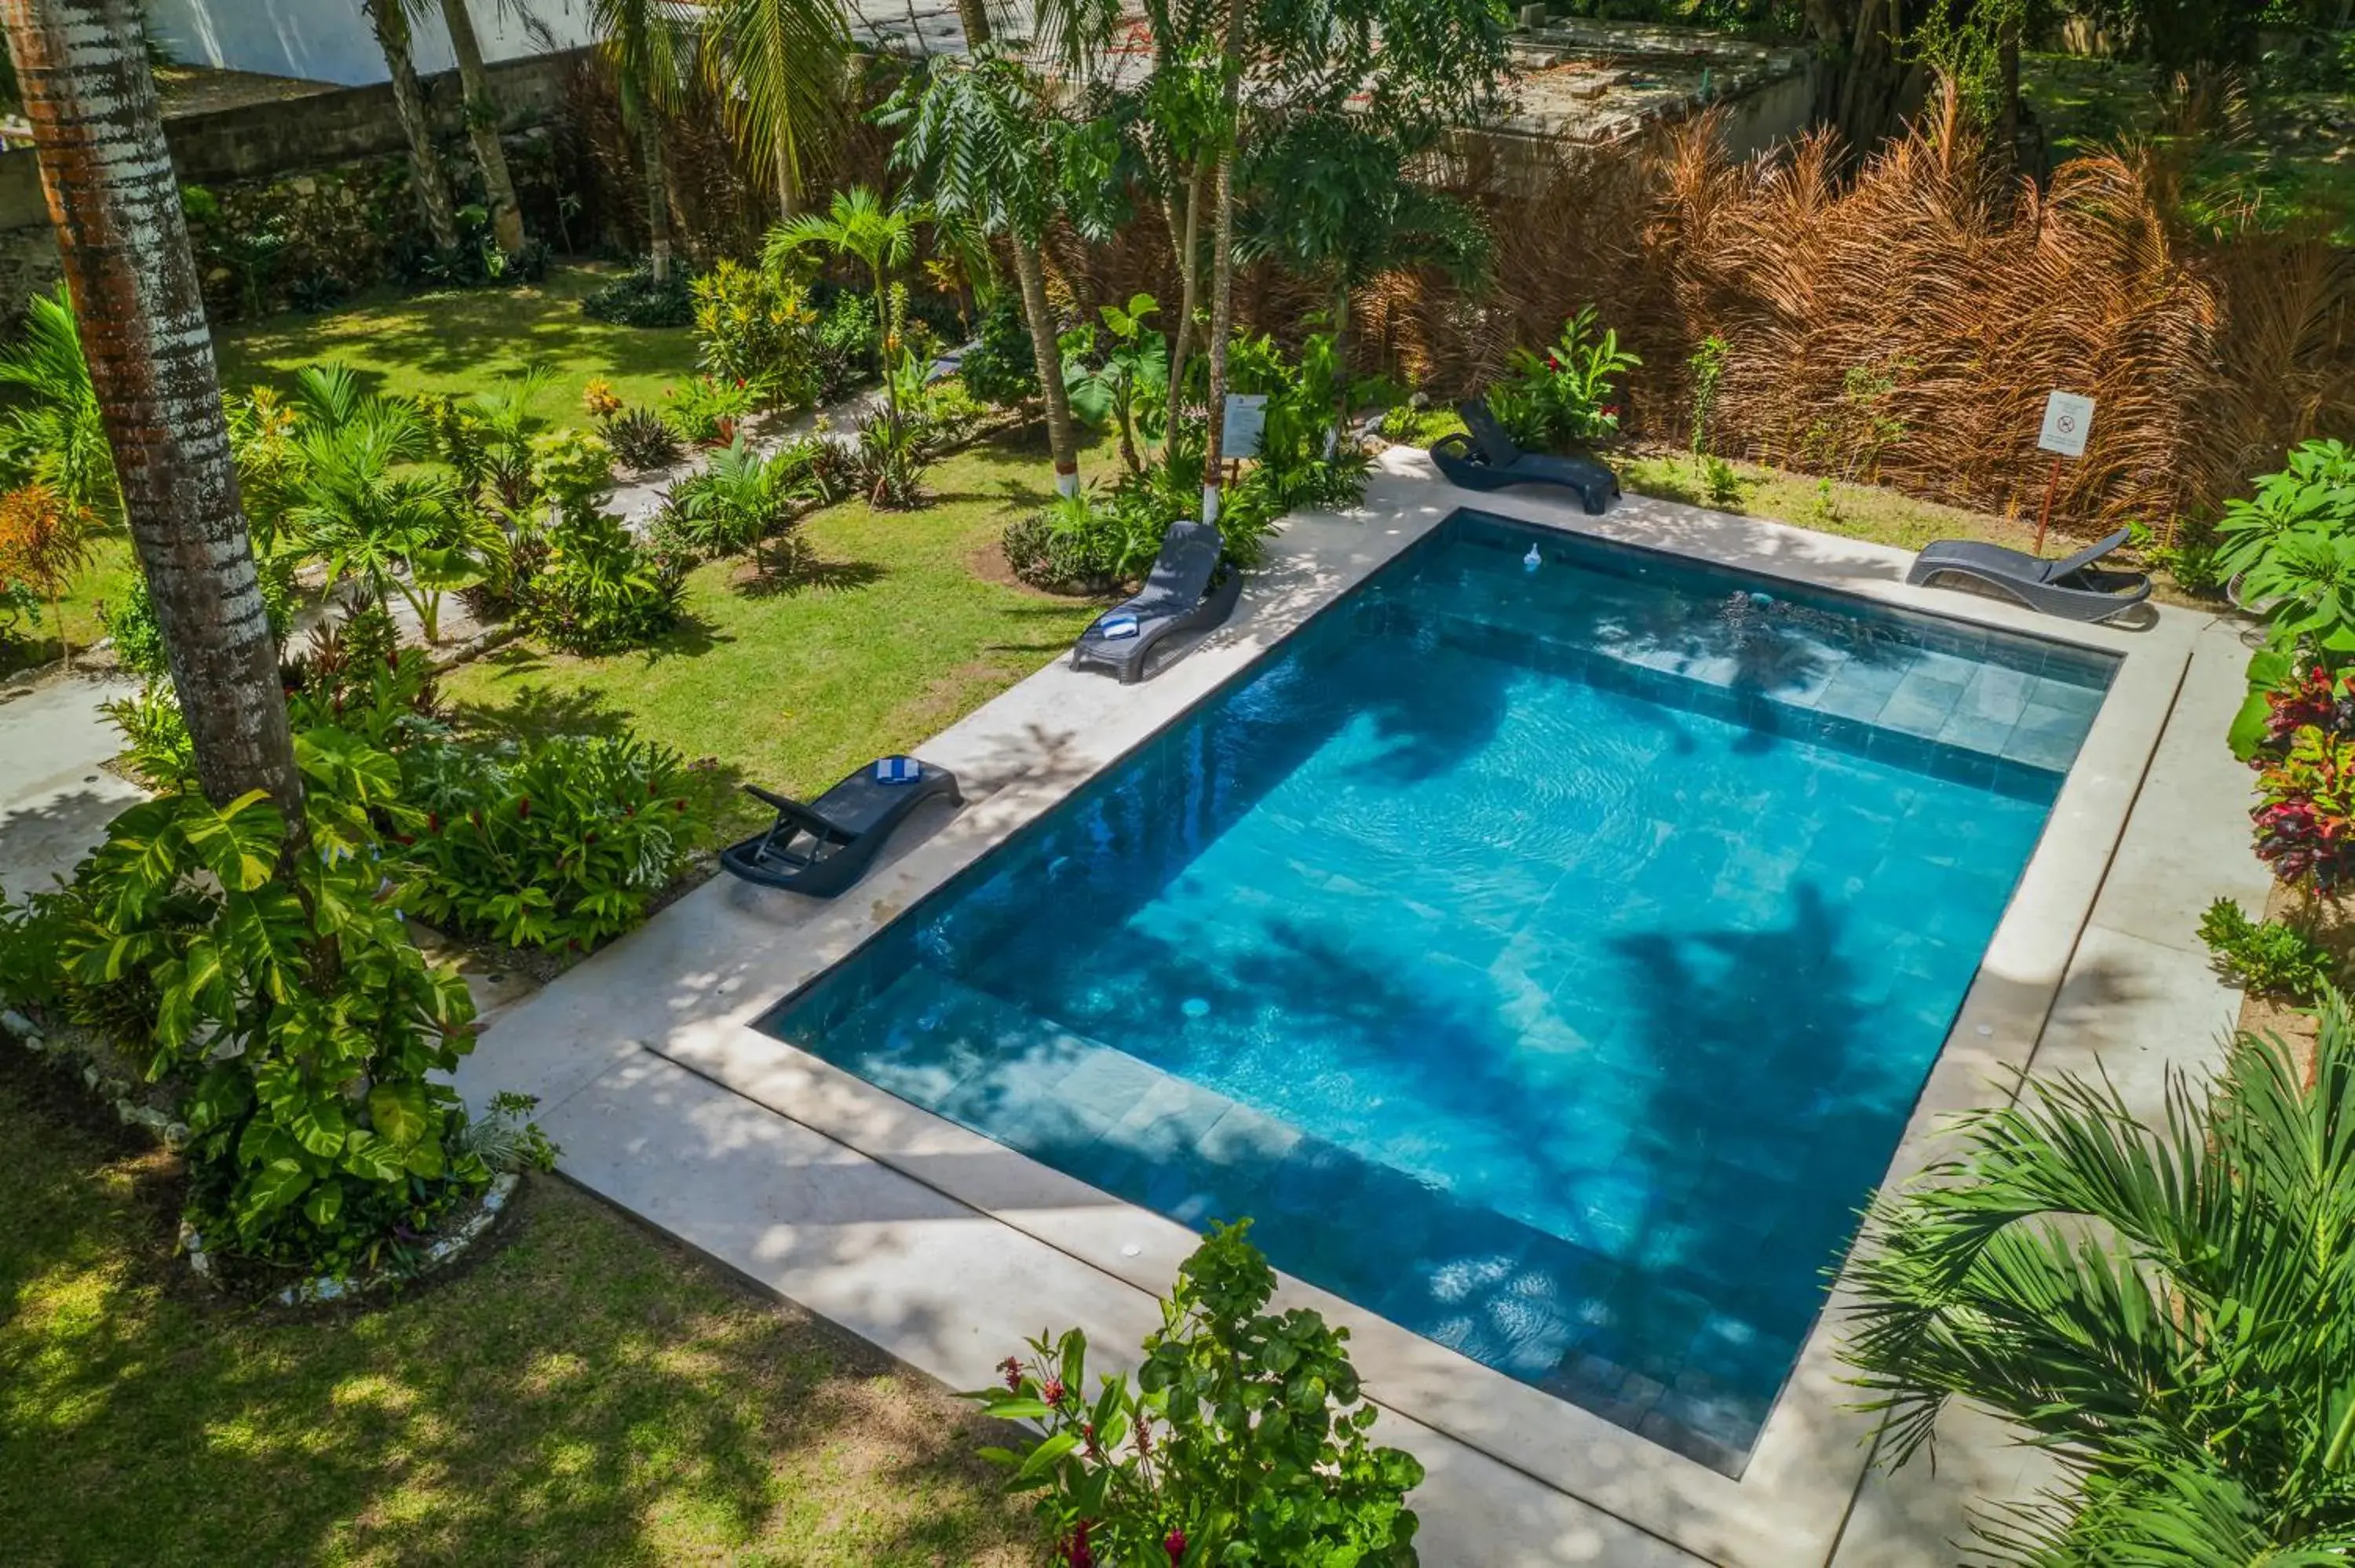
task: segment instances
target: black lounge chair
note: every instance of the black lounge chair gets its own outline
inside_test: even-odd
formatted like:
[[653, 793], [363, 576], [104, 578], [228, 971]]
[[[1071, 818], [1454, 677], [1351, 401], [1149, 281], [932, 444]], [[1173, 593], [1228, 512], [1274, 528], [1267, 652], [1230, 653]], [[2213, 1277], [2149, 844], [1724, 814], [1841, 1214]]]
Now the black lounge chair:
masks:
[[807, 805], [748, 784], [745, 791], [772, 808], [777, 815], [768, 830], [723, 849], [719, 859], [724, 869], [749, 882], [821, 897], [833, 897], [858, 883], [885, 842], [920, 803], [944, 794], [953, 807], [963, 803], [956, 779], [950, 771], [918, 760], [918, 777], [908, 782], [887, 782], [877, 777], [877, 764], [867, 764]]
[[2048, 560], [2007, 547], [1977, 541], [1941, 539], [1923, 548], [1908, 573], [1907, 583], [1919, 586], [1941, 576], [1963, 577], [1996, 588], [2041, 613], [2084, 622], [2101, 621], [2143, 602], [2151, 594], [2151, 580], [2143, 574], [2100, 569], [2094, 563], [2128, 542], [2130, 531], [2123, 529], [2064, 559]]
[[1457, 405], [1469, 434], [1444, 436], [1428, 452], [1451, 484], [1485, 493], [1519, 484], [1546, 484], [1571, 489], [1579, 494], [1586, 513], [1599, 516], [1622, 492], [1611, 468], [1590, 458], [1527, 452], [1519, 448], [1484, 401], [1473, 398]]
[[[1230, 567], [1219, 577], [1222, 541], [1217, 527], [1186, 520], [1171, 524], [1142, 592], [1101, 616], [1083, 632], [1072, 650], [1071, 668], [1103, 667], [1115, 673], [1123, 684], [1142, 680], [1151, 649], [1174, 633], [1218, 627], [1233, 612], [1241, 591], [1241, 574]], [[1116, 637], [1104, 635], [1107, 628], [1133, 622], [1135, 632]]]

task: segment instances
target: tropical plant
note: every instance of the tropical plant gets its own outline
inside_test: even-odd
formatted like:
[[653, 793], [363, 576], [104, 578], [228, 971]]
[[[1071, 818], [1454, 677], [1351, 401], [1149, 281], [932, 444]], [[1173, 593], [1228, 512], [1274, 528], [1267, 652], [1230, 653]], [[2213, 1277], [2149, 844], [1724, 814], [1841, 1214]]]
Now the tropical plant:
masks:
[[1029, 1357], [1009, 1356], [1002, 1364], [1005, 1385], [966, 1394], [990, 1415], [1039, 1424], [1045, 1436], [1024, 1454], [993, 1446], [981, 1452], [1008, 1471], [1013, 1490], [1039, 1493], [1036, 1506], [1064, 1563], [1155, 1565], [1234, 1563], [1406, 1568], [1419, 1521], [1404, 1498], [1424, 1478], [1422, 1465], [1404, 1451], [1373, 1446], [1366, 1436], [1377, 1418], [1346, 1352], [1347, 1333], [1305, 1308], [1267, 1313], [1276, 1277], [1247, 1238], [1249, 1221], [1215, 1227], [1181, 1267], [1134, 1383], [1125, 1373], [1103, 1374], [1089, 1394], [1086, 1339], [1079, 1329], [1029, 1341]]
[[646, 408], [628, 408], [601, 421], [600, 430], [618, 461], [627, 469], [643, 470], [666, 468], [679, 459], [683, 445], [678, 434], [658, 411]]
[[[968, 40], [965, 54], [928, 58], [903, 84], [877, 118], [901, 132], [892, 153], [894, 165], [914, 172], [930, 210], [940, 219], [1005, 239], [1017, 280], [1020, 318], [1028, 325], [1030, 357], [1028, 376], [1013, 376], [998, 384], [1001, 392], [1027, 383], [1044, 391], [1050, 452], [1060, 493], [1070, 494], [1078, 487], [1078, 444], [1064, 384], [1058, 330], [1045, 288], [1042, 252], [1047, 228], [1057, 210], [1059, 139], [1053, 132], [1054, 117], [1036, 75], [1018, 53], [996, 48], [986, 0], [959, 0], [959, 15]], [[976, 395], [990, 398], [986, 353], [983, 383], [973, 386]], [[1007, 344], [993, 351], [1011, 368]]]
[[408, 143], [409, 180], [433, 249], [446, 258], [459, 249], [456, 210], [436, 151], [431, 113], [414, 62], [410, 0], [360, 0], [387, 67], [395, 111]]
[[[547, 422], [531, 406], [554, 378], [548, 366], [535, 363], [463, 397], [438, 396], [422, 405], [423, 422], [437, 449], [437, 454], [455, 473], [464, 497], [474, 502], [493, 502], [511, 514], [523, 510], [536, 499], [531, 479], [535, 460], [533, 441], [546, 431]], [[380, 399], [399, 407], [399, 399]]]
[[1567, 320], [1557, 343], [1541, 353], [1517, 346], [1509, 356], [1510, 376], [1490, 389], [1488, 402], [1518, 442], [1533, 448], [1556, 450], [1605, 440], [1617, 433], [1619, 392], [1615, 383], [1641, 360], [1620, 347], [1614, 329], [1596, 331], [1597, 311], [1590, 304]]
[[686, 275], [667, 267], [663, 276], [656, 278], [650, 264], [631, 270], [582, 297], [581, 312], [593, 320], [638, 328], [670, 328], [690, 325], [694, 318], [694, 303]]
[[481, 579], [485, 551], [497, 546], [491, 531], [461, 503], [461, 495], [447, 478], [419, 464], [433, 454], [433, 444], [413, 405], [376, 396], [363, 398], [338, 420], [306, 424], [300, 433], [302, 472], [283, 521], [297, 550], [322, 563], [331, 584], [349, 575], [364, 584], [381, 606], [396, 592], [410, 606], [428, 641], [437, 641], [442, 596]]
[[559, 506], [556, 522], [531, 538], [545, 556], [527, 582], [518, 584], [519, 617], [526, 627], [564, 652], [594, 654], [646, 643], [677, 623], [688, 562], [641, 546], [621, 521], [590, 503]]
[[[2301, 533], [2315, 532], [2334, 535], [2355, 532], [2355, 449], [2336, 440], [2306, 441], [2287, 453], [2281, 470], [2254, 479], [2252, 496], [2228, 499], [2214, 529], [2218, 538], [2218, 568], [2232, 578], [2264, 571], [2285, 542]], [[2270, 597], [2262, 584], [2250, 584], [2248, 598]]]
[[1931, 1442], [1939, 1413], [1956, 1398], [1993, 1411], [2072, 1475], [2071, 1493], [1980, 1523], [2004, 1560], [2050, 1568], [2137, 1563], [2321, 1563], [2344, 1560], [2355, 1544], [2355, 1318], [2343, 1310], [2355, 1251], [2355, 1033], [2343, 1001], [2326, 992], [2311, 1068], [2278, 1039], [2239, 1035], [2215, 1084], [2170, 1074], [2163, 1125], [2147, 1127], [2106, 1080], [2033, 1079], [2016, 1104], [1971, 1115], [1956, 1128], [1955, 1155], [1872, 1205], [1855, 1275], [1859, 1305], [1844, 1353], [1884, 1422], [1882, 1453], [1902, 1465]]
[[36, 481], [0, 494], [0, 581], [22, 582], [37, 593], [48, 607], [66, 667], [71, 669], [73, 652], [59, 605], [69, 586], [91, 568], [99, 521], [91, 512], [69, 501], [59, 490], [46, 482]]
[[767, 408], [805, 408], [815, 400], [820, 379], [814, 336], [820, 317], [809, 304], [806, 282], [794, 270], [750, 267], [724, 259], [690, 286], [698, 361], [708, 377], [745, 387], [757, 406]]
[[810, 496], [809, 471], [804, 454], [789, 450], [767, 457], [751, 449], [741, 436], [728, 447], [716, 451], [703, 470], [674, 484], [666, 498], [666, 513], [682, 537], [701, 555], [717, 556], [751, 550], [760, 571], [774, 577], [788, 577], [802, 565], [805, 554], [799, 535], [791, 528], [798, 504]]
[[1700, 458], [1703, 495], [1710, 506], [1726, 511], [1738, 510], [1744, 497], [1746, 482], [1731, 462], [1713, 454], [1704, 454]]
[[70, 298], [108, 302], [107, 352], [88, 362], [91, 394], [112, 455], [124, 515], [148, 580], [174, 670], [190, 674], [186, 717], [198, 773], [209, 800], [225, 803], [260, 788], [291, 813], [303, 799], [278, 680], [277, 650], [258, 586], [250, 541], [238, 509], [231, 449], [201, 291], [134, 7], [80, 7], [69, 30], [45, 6], [8, 5], [0, 14], [14, 59], [45, 63], [25, 73], [24, 110], [45, 185], [54, 200], [59, 253]]
[[122, 769], [148, 789], [158, 793], [194, 786], [195, 759], [186, 723], [168, 681], [150, 679], [133, 694], [101, 702], [99, 709], [123, 736], [124, 746], [117, 760]]
[[[649, 261], [644, 274], [647, 286], [640, 298], [671, 298], [670, 183], [663, 135], [663, 119], [681, 100], [687, 62], [692, 54], [696, 14], [683, 0], [591, 0], [589, 21], [600, 58], [615, 80], [624, 128], [637, 137], [649, 233]], [[679, 321], [639, 321], [632, 324], [684, 324], [684, 309]]]
[[1723, 337], [1713, 333], [1701, 341], [1688, 358], [1688, 370], [1691, 384], [1689, 453], [1698, 461], [1703, 457], [1707, 445], [1710, 418], [1714, 411], [1730, 355], [1730, 345]]
[[296, 408], [265, 386], [228, 402], [227, 414], [233, 457], [239, 478], [240, 501], [258, 546], [265, 553], [272, 547], [300, 477], [302, 454], [296, 434], [299, 419]]
[[424, 817], [400, 854], [410, 874], [407, 895], [420, 916], [517, 948], [586, 950], [643, 921], [650, 900], [685, 869], [708, 832], [707, 793], [676, 753], [631, 736], [560, 736], [489, 746], [458, 743], [421, 746], [402, 754], [403, 799]]
[[2232, 898], [2219, 898], [2204, 912], [2198, 931], [2219, 968], [2249, 990], [2301, 1003], [2312, 1001], [2331, 983], [2338, 966], [2307, 933], [2295, 925], [2275, 920], [2253, 921]]
[[[894, 275], [907, 267], [914, 252], [914, 218], [909, 212], [887, 207], [870, 188], [858, 186], [834, 196], [826, 215], [806, 214], [772, 228], [764, 244], [763, 265], [773, 276], [794, 277], [800, 253], [811, 246], [823, 247], [837, 257], [853, 259], [867, 271], [872, 285], [874, 343], [879, 364], [889, 368], [900, 354], [899, 311], [894, 309]], [[900, 419], [899, 397], [886, 376], [887, 409], [895, 426]]]
[[1157, 313], [1158, 304], [1152, 295], [1139, 292], [1124, 305], [1100, 306], [1100, 314], [1111, 342], [1100, 359], [1095, 356], [1094, 331], [1083, 326], [1064, 336], [1061, 376], [1071, 415], [1092, 429], [1116, 430], [1125, 469], [1133, 474], [1144, 467], [1136, 442], [1139, 413], [1155, 414], [1159, 397], [1165, 393], [1169, 366], [1167, 338], [1146, 326], [1146, 318]]
[[755, 397], [750, 387], [736, 380], [700, 376], [665, 389], [666, 407], [662, 416], [682, 441], [698, 446], [723, 445], [734, 439], [739, 422], [754, 408]]
[[1040, 392], [1037, 363], [1023, 309], [1018, 299], [1001, 295], [982, 312], [975, 342], [964, 354], [959, 371], [969, 391], [985, 402], [1000, 407], [1011, 406]]
[[2257, 784], [2258, 804], [2252, 809], [2256, 854], [2284, 880], [2309, 885], [2318, 892], [2330, 893], [2355, 869], [2355, 738], [2308, 725], [2296, 730], [2283, 751], [2261, 766]]
[[699, 58], [724, 106], [738, 145], [766, 168], [773, 179], [780, 218], [790, 220], [796, 213], [804, 159], [833, 133], [840, 118], [841, 84], [850, 45], [842, 14], [832, 0], [715, 0], [706, 6]]
[[112, 517], [121, 505], [114, 468], [78, 323], [64, 283], [50, 291], [29, 298], [17, 336], [0, 355], [0, 390], [8, 401], [0, 418], [0, 467], [15, 484], [47, 484], [71, 508]]

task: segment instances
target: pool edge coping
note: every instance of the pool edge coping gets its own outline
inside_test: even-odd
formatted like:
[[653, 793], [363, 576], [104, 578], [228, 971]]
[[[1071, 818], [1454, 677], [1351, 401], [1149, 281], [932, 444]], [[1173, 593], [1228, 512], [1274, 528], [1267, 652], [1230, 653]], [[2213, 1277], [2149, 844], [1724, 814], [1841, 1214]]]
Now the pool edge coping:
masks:
[[[1995, 600], [1902, 585], [1907, 552], [1635, 497], [1599, 519], [1544, 498], [1462, 492], [1434, 481], [1412, 460], [1385, 462], [1375, 487], [1406, 507], [1295, 519], [1275, 549], [1278, 569], [1254, 581], [1238, 621], [1148, 685], [1118, 689], [1131, 698], [1077, 771], [1034, 783], [1018, 777], [977, 796], [974, 808], [876, 874], [863, 897], [793, 924], [794, 980], [763, 972], [757, 991], [641, 1046], [1078, 1260], [1118, 1284], [1155, 1293], [1194, 1244], [1193, 1234], [920, 1108], [751, 1027], [752, 1022], [908, 907], [1179, 718], [1460, 508], [1805, 582], [1955, 620], [2126, 654], [1908, 1120], [1882, 1186], [1917, 1167], [1934, 1122], [1949, 1112], [2009, 1098], [1998, 1075], [2031, 1057], [2169, 716], [2196, 633], [2182, 612], [2163, 613], [2150, 632], [2055, 625]], [[1378, 1403], [1572, 1499], [1689, 1552], [1741, 1568], [1827, 1561], [1869, 1467], [1871, 1423], [1843, 1410], [1835, 1345], [1842, 1286], [1812, 1330], [1738, 1481], [1288, 1277], [1284, 1297], [1350, 1326], [1359, 1369]], [[1316, 528], [1348, 530], [1359, 546], [1337, 569], [1304, 586], [1285, 575], [1287, 546]], [[1024, 707], [1021, 693], [1062, 684], [1052, 663], [943, 732], [922, 749], [957, 756], [956, 736], [988, 732]], [[988, 1186], [937, 1177], [983, 1152], [1000, 1177]], [[593, 1054], [565, 1076], [575, 1092], [610, 1068], [615, 1057]], [[723, 990], [744, 992], [741, 971]]]

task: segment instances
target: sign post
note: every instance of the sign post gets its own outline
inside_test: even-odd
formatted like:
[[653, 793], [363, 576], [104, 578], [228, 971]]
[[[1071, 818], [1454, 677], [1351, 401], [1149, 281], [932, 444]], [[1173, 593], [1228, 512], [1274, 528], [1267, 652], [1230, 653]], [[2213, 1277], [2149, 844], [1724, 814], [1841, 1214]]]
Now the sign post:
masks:
[[2055, 453], [2035, 535], [2034, 553], [2040, 556], [2043, 548], [2052, 503], [2055, 499], [2063, 460], [2080, 458], [2084, 450], [2094, 409], [2094, 397], [2054, 389], [2049, 396], [2038, 444], [2041, 450]]

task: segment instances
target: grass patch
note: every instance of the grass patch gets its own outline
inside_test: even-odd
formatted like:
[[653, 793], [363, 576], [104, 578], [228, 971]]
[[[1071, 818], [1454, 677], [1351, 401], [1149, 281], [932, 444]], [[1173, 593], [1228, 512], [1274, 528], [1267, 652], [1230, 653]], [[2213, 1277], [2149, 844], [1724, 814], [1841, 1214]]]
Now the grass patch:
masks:
[[537, 362], [552, 373], [552, 380], [532, 400], [531, 408], [556, 427], [588, 424], [580, 397], [591, 377], [604, 376], [627, 402], [660, 405], [664, 385], [690, 376], [697, 366], [691, 332], [684, 328], [639, 328], [599, 323], [580, 313], [579, 301], [616, 275], [612, 267], [555, 266], [541, 283], [510, 289], [453, 289], [413, 293], [376, 291], [323, 315], [288, 313], [215, 331], [223, 387], [239, 392], [259, 384], [284, 387], [307, 365], [341, 361], [359, 374], [369, 390], [398, 395], [466, 394]]
[[10, 1179], [0, 1186], [0, 1532], [10, 1563], [530, 1563], [1015, 1564], [1036, 1558], [1028, 1524], [971, 1449], [995, 1437], [960, 1404], [838, 1330], [760, 1295], [579, 1191], [549, 1178], [528, 1184], [506, 1243], [473, 1269], [417, 1298], [355, 1314], [299, 1319], [225, 1306], [193, 1292], [169, 1253], [177, 1184], [175, 1162], [59, 1108], [79, 1089], [12, 1052], [0, 1069], [0, 1147], [10, 1150]]
[[511, 645], [447, 674], [441, 689], [469, 727], [520, 733], [606, 732], [624, 726], [694, 758], [715, 757], [733, 776], [806, 796], [876, 755], [911, 748], [1066, 650], [1099, 608], [1093, 602], [1044, 595], [1006, 580], [991, 567], [1005, 524], [1049, 498], [1044, 445], [1035, 438], [989, 440], [947, 459], [930, 472], [935, 503], [914, 513], [879, 512], [856, 500], [815, 514], [800, 524], [822, 565], [810, 579], [779, 589], [751, 581], [740, 558], [708, 563], [688, 578], [684, 623], [652, 649], [591, 659], [552, 653], [529, 643]]
[[[91, 569], [78, 579], [60, 601], [59, 611], [77, 659], [105, 633], [98, 613], [101, 603], [121, 603], [138, 570], [127, 529], [117, 526], [100, 535], [93, 549]], [[51, 662], [62, 655], [56, 625], [46, 603], [18, 624], [13, 634], [0, 640], [0, 677]]]
[[1740, 498], [1730, 504], [1710, 499], [1692, 458], [1683, 452], [1651, 451], [1612, 458], [1625, 491], [1681, 503], [1773, 519], [1823, 532], [1914, 550], [1937, 538], [1973, 538], [2026, 550], [2034, 543], [2034, 524], [1912, 498], [1893, 490], [1832, 480], [1740, 461], [1731, 463], [1740, 481]]

